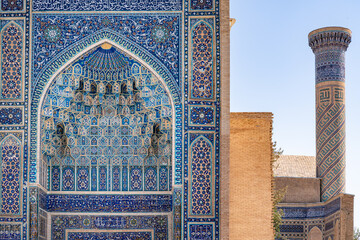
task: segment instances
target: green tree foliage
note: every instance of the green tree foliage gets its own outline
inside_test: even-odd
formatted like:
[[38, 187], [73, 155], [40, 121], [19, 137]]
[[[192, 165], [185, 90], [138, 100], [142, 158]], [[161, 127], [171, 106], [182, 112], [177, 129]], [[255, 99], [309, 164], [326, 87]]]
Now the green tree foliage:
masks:
[[[273, 206], [272, 210], [273, 220], [274, 238], [280, 238], [280, 227], [282, 219], [283, 214], [282, 210], [277, 208], [277, 206], [283, 199], [286, 193], [287, 189], [287, 188], [280, 189], [276, 190], [273, 187]], [[277, 148], [276, 143], [277, 142], [273, 142], [272, 149], [272, 165], [275, 170], [278, 166], [276, 162], [284, 151], [280, 148]]]
[[354, 240], [360, 240], [360, 229], [359, 228], [355, 228], [354, 231]]

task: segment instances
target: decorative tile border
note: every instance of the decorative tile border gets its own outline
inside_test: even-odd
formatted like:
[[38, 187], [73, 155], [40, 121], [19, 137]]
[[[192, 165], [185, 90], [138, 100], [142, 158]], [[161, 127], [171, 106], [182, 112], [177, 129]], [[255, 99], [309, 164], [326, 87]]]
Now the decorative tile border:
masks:
[[91, 213], [98, 212], [111, 212], [116, 213], [125, 212], [129, 213], [134, 212], [172, 212], [172, 195], [135, 195], [97, 194], [87, 194], [83, 195], [75, 194], [50, 194], [46, 196], [46, 210], [49, 212], [87, 212]]
[[84, 11], [182, 11], [182, 0], [159, 0], [155, 1], [149, 0], [136, 1], [122, 0], [99, 0], [95, 1], [87, 0], [67, 2], [60, 0], [45, 1], [43, 0], [33, 0], [33, 11], [75, 11], [79, 12]]

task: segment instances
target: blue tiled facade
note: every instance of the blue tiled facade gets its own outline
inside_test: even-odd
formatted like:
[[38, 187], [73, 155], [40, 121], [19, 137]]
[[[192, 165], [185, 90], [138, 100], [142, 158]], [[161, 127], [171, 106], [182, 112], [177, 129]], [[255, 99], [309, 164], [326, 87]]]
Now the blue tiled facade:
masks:
[[282, 224], [280, 227], [280, 231], [279, 233], [281, 237], [280, 239], [286, 238], [287, 239], [309, 239], [310, 233], [312, 228], [316, 227], [323, 233], [323, 237], [327, 240], [329, 236], [331, 240], [334, 238], [334, 234], [338, 230], [334, 230], [339, 226], [335, 224], [341, 221], [345, 221], [345, 219], [342, 219], [340, 213], [342, 211], [346, 211], [349, 209], [344, 209], [344, 206], [340, 206], [345, 196], [338, 196], [324, 203], [309, 203], [299, 204], [293, 203], [289, 205], [281, 204], [277, 207], [282, 210], [283, 214], [282, 219]]
[[1, 154], [0, 239], [220, 239], [219, 210], [220, 112], [221, 108], [220, 81], [220, 1], [174, 0], [107, 1], [19, 0], [13, 1], [1, 0], [0, 140]]

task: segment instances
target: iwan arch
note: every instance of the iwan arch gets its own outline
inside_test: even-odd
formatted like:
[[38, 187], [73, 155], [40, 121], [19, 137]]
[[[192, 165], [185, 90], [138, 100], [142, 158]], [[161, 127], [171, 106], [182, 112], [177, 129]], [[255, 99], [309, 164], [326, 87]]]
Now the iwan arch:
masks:
[[228, 172], [228, 123], [229, 118], [228, 35], [229, 31], [228, 2], [212, 1], [148, 1], [81, 1], [70, 4], [62, 1], [20, 1], [15, 2], [1, 1], [1, 72], [0, 121], [1, 161], [0, 228], [5, 230], [0, 238], [9, 239], [226, 239], [228, 235], [227, 204], [227, 179], [219, 176]]

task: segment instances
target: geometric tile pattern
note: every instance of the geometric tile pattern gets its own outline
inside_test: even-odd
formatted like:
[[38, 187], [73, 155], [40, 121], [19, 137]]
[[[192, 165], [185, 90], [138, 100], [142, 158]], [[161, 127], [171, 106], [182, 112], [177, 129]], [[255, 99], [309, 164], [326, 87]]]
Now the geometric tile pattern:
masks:
[[[23, 68], [22, 64], [23, 60], [23, 33], [22, 29], [18, 25], [13, 22], [11, 22], [2, 29], [1, 34], [1, 92], [0, 99], [20, 99], [22, 96], [21, 92], [22, 90], [22, 74]], [[15, 1], [8, 1], [11, 2], [17, 2]], [[1, 2], [4, 3], [4, 1]]]
[[321, 185], [321, 200], [326, 201], [339, 193], [345, 192], [345, 52], [351, 41], [351, 34], [345, 30], [337, 28], [326, 28], [321, 31], [317, 31], [309, 34], [309, 44], [315, 54], [316, 66], [316, 123], [317, 177], [322, 178]]
[[3, 125], [19, 125], [23, 123], [23, 110], [22, 108], [18, 108], [12, 107], [10, 108], [0, 108], [0, 124]]
[[[317, 137], [317, 175], [322, 178], [321, 185], [321, 192], [322, 200], [325, 201], [345, 190], [345, 106], [344, 102], [338, 101], [334, 103], [326, 102], [321, 102], [317, 108], [317, 122], [316, 127]], [[333, 87], [324, 87], [326, 89], [330, 89], [330, 98], [335, 99]], [[325, 89], [322, 87], [320, 91]]]
[[21, 225], [17, 224], [0, 224], [0, 239], [5, 240], [16, 240], [21, 239], [21, 234], [22, 230], [21, 229]]
[[[104, 45], [92, 50], [59, 75], [49, 89], [42, 109], [42, 161], [45, 166], [42, 171], [47, 171], [47, 164], [51, 170], [51, 176], [42, 180], [43, 186], [50, 186], [53, 191], [76, 191], [165, 191], [169, 189], [171, 165], [172, 117], [172, 110], [169, 97], [159, 80], [151, 73], [135, 61], [131, 59], [110, 45], [107, 50]], [[46, 184], [47, 178], [51, 181]]]
[[21, 168], [20, 164], [21, 152], [21, 145], [18, 139], [12, 135], [8, 135], [1, 143], [1, 213], [6, 215], [10, 215], [19, 214], [20, 210], [20, 190]]
[[89, 0], [76, 1], [69, 3], [59, 0], [46, 1], [40, 0], [33, 0], [33, 10], [36, 11], [180, 11], [182, 8], [182, 0], [161, 1], [145, 0], [138, 1], [116, 0], [99, 0], [95, 1]]
[[212, 240], [214, 236], [212, 235], [214, 234], [213, 231], [214, 231], [213, 226], [212, 224], [189, 224], [190, 235], [189, 239], [192, 240]]
[[10, 0], [2, 0], [1, 3], [1, 11], [22, 11], [24, 7], [24, 1], [22, 0], [18, 0], [14, 1]]
[[212, 157], [212, 145], [209, 140], [202, 136], [201, 136], [192, 143], [191, 152], [192, 161], [191, 162], [191, 186], [190, 190], [191, 194], [191, 215], [212, 215]]
[[213, 30], [211, 18], [207, 21], [195, 19], [193, 19], [192, 24], [192, 46], [191, 57], [192, 66], [191, 64], [192, 77], [191, 88], [192, 98], [199, 99], [213, 99], [213, 47]]
[[281, 225], [280, 228], [280, 232], [304, 232], [304, 226], [302, 225]]

